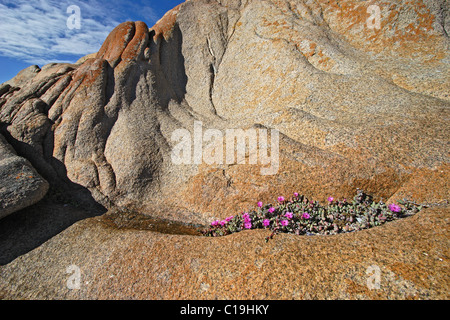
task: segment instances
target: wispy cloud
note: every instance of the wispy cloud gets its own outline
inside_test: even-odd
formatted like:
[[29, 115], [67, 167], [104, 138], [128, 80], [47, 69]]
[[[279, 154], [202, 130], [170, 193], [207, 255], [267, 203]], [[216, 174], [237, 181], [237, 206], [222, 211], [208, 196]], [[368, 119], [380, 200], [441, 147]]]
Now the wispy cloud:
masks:
[[[149, 5], [136, 8], [132, 6], [125, 8], [124, 2], [116, 0], [102, 2], [98, 0], [79, 1], [65, 0], [0, 0], [0, 55], [17, 59], [28, 63], [42, 65], [57, 61], [73, 62], [84, 55], [98, 51], [101, 45], [113, 28], [125, 20], [132, 20], [145, 15], [150, 23], [158, 18], [155, 12]], [[81, 11], [81, 28], [70, 30], [67, 26], [67, 20], [71, 14], [66, 11], [70, 5], [77, 5]]]

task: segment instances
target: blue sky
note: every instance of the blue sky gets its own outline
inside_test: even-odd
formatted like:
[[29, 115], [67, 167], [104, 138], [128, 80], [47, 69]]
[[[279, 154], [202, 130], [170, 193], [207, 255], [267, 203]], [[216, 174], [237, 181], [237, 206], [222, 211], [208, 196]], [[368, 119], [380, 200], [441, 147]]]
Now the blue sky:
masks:
[[[100, 0], [86, 0], [82, 1], [68, 0], [0, 0], [0, 84], [12, 78], [22, 69], [35, 64], [41, 66], [53, 62], [69, 62], [73, 63], [86, 54], [97, 52], [103, 42], [111, 31], [119, 24], [126, 21], [144, 21], [150, 27], [162, 17], [166, 12], [185, 0], [137, 0], [133, 1], [117, 0], [104, 1]], [[80, 8], [80, 28], [69, 29], [67, 22], [73, 11], [67, 12], [68, 7], [73, 5]]]

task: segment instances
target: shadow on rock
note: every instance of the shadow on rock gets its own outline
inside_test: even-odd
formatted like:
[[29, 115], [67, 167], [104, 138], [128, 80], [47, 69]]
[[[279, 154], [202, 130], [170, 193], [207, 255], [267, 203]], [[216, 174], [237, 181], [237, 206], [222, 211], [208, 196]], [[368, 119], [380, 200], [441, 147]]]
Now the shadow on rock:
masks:
[[82, 220], [103, 214], [106, 210], [102, 206], [92, 207], [86, 209], [69, 203], [55, 202], [52, 196], [48, 196], [40, 202], [34, 205], [12, 214], [0, 220], [0, 265], [6, 265], [18, 257], [31, 251], [66, 229], [78, 221]]

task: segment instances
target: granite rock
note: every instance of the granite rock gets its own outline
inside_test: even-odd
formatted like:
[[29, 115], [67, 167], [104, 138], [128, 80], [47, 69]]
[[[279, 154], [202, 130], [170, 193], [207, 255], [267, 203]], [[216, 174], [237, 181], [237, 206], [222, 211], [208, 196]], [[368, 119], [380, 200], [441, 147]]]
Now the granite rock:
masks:
[[[16, 259], [7, 265], [0, 267], [0, 299], [80, 299], [207, 300], [308, 300], [312, 299], [391, 300], [448, 300], [450, 283], [448, 278], [449, 258], [448, 226], [449, 213], [448, 206], [428, 209], [412, 217], [387, 224], [380, 227], [354, 233], [334, 236], [311, 236], [279, 235], [267, 243], [263, 240], [268, 234], [267, 230], [247, 231], [220, 238], [208, 238], [185, 235], [171, 235], [136, 229], [118, 229], [111, 226], [102, 216], [79, 222], [32, 251]], [[79, 282], [73, 282], [75, 275], [79, 275]]]
[[26, 159], [17, 155], [14, 150], [7, 142], [4, 137], [0, 133], [0, 179], [1, 183], [0, 190], [0, 219], [5, 217], [15, 212], [39, 202], [47, 193], [49, 186], [48, 182], [43, 179]]
[[[52, 185], [82, 199], [89, 196], [111, 211], [135, 212], [160, 219], [202, 224], [255, 207], [257, 201], [272, 202], [280, 195], [289, 197], [294, 191], [324, 202], [327, 197], [350, 198], [357, 187], [390, 202], [406, 197], [431, 206], [415, 216], [362, 232], [326, 237], [301, 237], [282, 234], [265, 245], [266, 231], [248, 231], [216, 239], [185, 235], [163, 234], [142, 228], [113, 226], [107, 215], [81, 221], [0, 269], [0, 298], [166, 299], [448, 299], [448, 212], [449, 81], [449, 19], [445, 0], [382, 1], [372, 2], [343, 0], [189, 0], [170, 11], [150, 30], [143, 22], [123, 22], [108, 36], [98, 53], [87, 56], [76, 64], [51, 64], [40, 68], [32, 67], [0, 87], [0, 123], [11, 145]], [[199, 126], [222, 133], [229, 129], [263, 129], [279, 131], [278, 150], [278, 169], [274, 175], [262, 175], [265, 164], [249, 165], [251, 152], [245, 155], [246, 164], [194, 163], [175, 165], [171, 155], [178, 145], [172, 135], [180, 130], [194, 138]], [[67, 267], [78, 266], [83, 278], [79, 291], [67, 289]], [[367, 285], [369, 267], [378, 267], [382, 276], [380, 289], [371, 290]], [[32, 208], [21, 213], [32, 214]]]
[[[289, 195], [296, 191], [322, 200], [332, 193], [335, 197], [349, 197], [358, 187], [387, 200], [414, 177], [416, 170], [435, 170], [448, 162], [448, 116], [449, 112], [447, 12], [443, 1], [380, 2], [380, 24], [378, 29], [368, 3], [349, 1], [217, 1], [195, 0], [185, 2], [167, 13], [156, 25], [149, 29], [143, 22], [124, 22], [110, 34], [97, 54], [90, 55], [74, 65], [56, 64], [26, 70], [1, 88], [0, 121], [7, 124], [7, 131], [17, 143], [13, 146], [28, 159], [49, 182], [75, 195], [74, 186], [81, 188], [82, 198], [87, 192], [104, 207], [137, 211], [167, 219], [200, 223], [254, 206], [256, 200], [269, 201], [277, 194]], [[193, 134], [195, 121], [202, 124], [202, 128], [215, 130], [263, 128], [279, 131], [279, 167], [275, 175], [261, 175], [263, 164], [205, 163], [173, 164], [171, 153], [178, 144], [171, 136], [178, 130], [186, 130]]]

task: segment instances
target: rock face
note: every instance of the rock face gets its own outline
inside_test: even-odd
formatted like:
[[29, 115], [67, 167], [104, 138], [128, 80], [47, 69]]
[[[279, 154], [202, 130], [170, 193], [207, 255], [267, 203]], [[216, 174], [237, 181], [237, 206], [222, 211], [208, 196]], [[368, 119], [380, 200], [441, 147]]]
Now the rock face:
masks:
[[[194, 300], [199, 299], [222, 300], [247, 299], [270, 300], [327, 299], [449, 299], [448, 260], [448, 231], [445, 220], [449, 218], [448, 209], [434, 208], [425, 211], [412, 218], [387, 224], [381, 227], [354, 233], [327, 237], [303, 237], [281, 234], [266, 244], [263, 239], [270, 233], [264, 230], [248, 231], [221, 238], [209, 238], [178, 235], [169, 235], [137, 230], [118, 230], [105, 224], [102, 217], [85, 220], [56, 236], [35, 250], [0, 268], [0, 299], [107, 299]], [[80, 275], [78, 283], [73, 281], [76, 275]]]
[[0, 179], [1, 183], [0, 190], [0, 219], [16, 211], [20, 210], [36, 203], [42, 199], [47, 192], [49, 187], [48, 182], [43, 179], [36, 171], [27, 160], [21, 157], [17, 156], [12, 147], [6, 141], [0, 133]]
[[[189, 0], [170, 11], [150, 30], [143, 22], [123, 22], [107, 38], [98, 53], [83, 58], [76, 64], [51, 64], [43, 67], [31, 66], [0, 87], [0, 127], [9, 144], [53, 186], [72, 195], [83, 204], [92, 197], [106, 208], [120, 209], [159, 218], [205, 224], [216, 218], [226, 218], [252, 206], [297, 192], [316, 199], [351, 197], [357, 187], [391, 202], [406, 197], [432, 206], [415, 216], [362, 232], [326, 237], [279, 236], [265, 245], [266, 231], [247, 231], [218, 239], [175, 234], [162, 234], [143, 228], [117, 228], [111, 215], [83, 220], [50, 239], [43, 235], [23, 248], [10, 243], [18, 239], [11, 220], [1, 228], [0, 252], [10, 251], [0, 259], [9, 263], [0, 267], [0, 298], [164, 299], [449, 299], [448, 269], [449, 129], [449, 17], [445, 0], [380, 1], [314, 0]], [[242, 162], [224, 160], [240, 148], [220, 144], [230, 131], [242, 137], [257, 132], [258, 148], [246, 151]], [[38, 210], [47, 221], [60, 214], [45, 204], [21, 213], [26, 215]], [[381, 271], [381, 287], [375, 290], [367, 286], [369, 268]], [[67, 286], [71, 266], [79, 269], [82, 283], [76, 291]], [[71, 207], [73, 219], [64, 216], [64, 227], [85, 214]], [[4, 154], [13, 154], [7, 143], [0, 139], [0, 165]], [[44, 238], [46, 243], [10, 262], [17, 252], [27, 251]], [[116, 218], [126, 226], [136, 226], [126, 215]], [[30, 222], [24, 230], [31, 232], [35, 226]], [[269, 162], [261, 158], [270, 149]], [[0, 173], [1, 189], [6, 178]]]
[[[76, 65], [58, 64], [29, 68], [0, 88], [0, 118], [14, 148], [23, 156], [52, 184], [82, 198], [87, 196], [84, 190], [106, 208], [116, 207], [165, 218], [195, 223], [206, 223], [214, 217], [224, 217], [254, 205], [257, 200], [269, 201], [279, 194], [287, 195], [296, 191], [322, 200], [332, 193], [335, 197], [348, 197], [358, 187], [387, 200], [415, 177], [431, 170], [447, 170], [448, 156], [449, 77], [448, 58], [448, 17], [444, 0], [399, 2], [381, 1], [371, 8], [367, 2], [345, 1], [283, 1], [191, 0], [168, 12], [151, 30], [142, 22], [124, 22], [110, 34], [97, 54]], [[260, 174], [265, 166], [259, 158], [256, 165], [249, 164], [250, 153], [242, 165], [236, 162], [210, 163], [194, 157], [189, 164], [175, 164], [171, 154], [179, 144], [172, 136], [182, 129], [196, 137], [195, 122], [201, 130], [256, 129], [278, 130], [279, 141], [273, 140], [280, 151], [274, 175]], [[440, 200], [448, 198], [448, 188], [435, 194], [436, 199], [416, 200]], [[414, 198], [420, 197], [414, 188], [403, 192]], [[203, 149], [208, 144], [204, 136]]]

